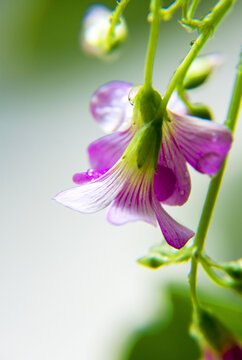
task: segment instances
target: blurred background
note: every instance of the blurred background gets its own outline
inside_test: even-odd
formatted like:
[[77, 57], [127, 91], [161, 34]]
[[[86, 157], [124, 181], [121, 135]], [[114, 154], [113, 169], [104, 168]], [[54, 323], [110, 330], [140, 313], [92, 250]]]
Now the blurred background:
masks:
[[[125, 13], [130, 35], [121, 50], [120, 60], [112, 63], [100, 61], [82, 54], [79, 43], [81, 20], [87, 7], [93, 1], [81, 0], [0, 0], [0, 31], [1, 53], [0, 64], [1, 118], [0, 123], [1, 197], [0, 282], [0, 360], [70, 360], [140, 360], [161, 358], [171, 360], [180, 358], [198, 359], [199, 351], [187, 335], [190, 307], [187, 295], [187, 275], [190, 267], [183, 265], [152, 271], [137, 265], [136, 260], [147, 253], [150, 247], [163, 241], [161, 232], [147, 224], [135, 223], [116, 228], [105, 221], [105, 211], [92, 215], [82, 215], [63, 207], [52, 201], [52, 197], [60, 191], [72, 186], [72, 174], [88, 169], [86, 147], [90, 142], [103, 135], [89, 114], [89, 97], [99, 86], [111, 80], [122, 80], [140, 84], [143, 80], [144, 62], [149, 30], [146, 18], [149, 0], [132, 0]], [[242, 124], [240, 120], [230, 159], [206, 244], [207, 253], [217, 260], [232, 260], [241, 256], [242, 182], [241, 152], [242, 144], [238, 137], [242, 132]], [[233, 11], [228, 15], [204, 49], [203, 53], [215, 51], [224, 53], [225, 63], [215, 73], [206, 85], [190, 94], [194, 101], [202, 101], [211, 106], [218, 122], [223, 122], [226, 116], [240, 50], [242, 2], [238, 0]], [[154, 72], [154, 86], [163, 93], [172, 74], [189, 49], [191, 41], [197, 37], [195, 33], [187, 34], [174, 17], [171, 22], [162, 24]], [[210, 298], [219, 315], [242, 337], [240, 303], [238, 295], [217, 288], [200, 273], [200, 291]], [[207, 189], [209, 178], [191, 171], [193, 189], [188, 203], [181, 208], [168, 208], [169, 213], [190, 228], [196, 229]], [[101, 2], [113, 8], [115, 0]], [[204, 7], [212, 1], [203, 1]]]

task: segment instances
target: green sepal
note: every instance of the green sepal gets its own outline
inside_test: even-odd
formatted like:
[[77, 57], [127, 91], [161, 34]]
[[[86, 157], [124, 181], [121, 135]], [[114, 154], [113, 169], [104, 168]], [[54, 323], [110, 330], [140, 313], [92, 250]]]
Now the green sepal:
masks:
[[141, 127], [145, 124], [149, 123], [152, 121], [162, 121], [162, 100], [160, 95], [157, 91], [152, 88], [146, 89], [143, 85], [137, 93], [134, 99], [134, 110], [133, 117], [134, 121], [137, 125]]
[[145, 256], [138, 260], [136, 261], [140, 264], [151, 269], [157, 269], [168, 263], [169, 263], [169, 261], [161, 256], [157, 255], [147, 254], [149, 255]]
[[192, 247], [184, 247], [183, 249], [179, 250], [175, 250], [173, 249], [165, 243], [162, 244], [162, 245], [151, 248], [148, 254], [137, 261], [140, 264], [149, 268], [153, 269], [157, 269], [165, 265], [167, 265], [175, 263], [179, 263], [187, 261], [191, 258], [192, 254]]
[[139, 139], [137, 150], [137, 165], [139, 169], [147, 165], [152, 166], [153, 170], [156, 170], [161, 142], [162, 135], [161, 124], [155, 121], [153, 121], [148, 124], [144, 125], [140, 130], [140, 134]]

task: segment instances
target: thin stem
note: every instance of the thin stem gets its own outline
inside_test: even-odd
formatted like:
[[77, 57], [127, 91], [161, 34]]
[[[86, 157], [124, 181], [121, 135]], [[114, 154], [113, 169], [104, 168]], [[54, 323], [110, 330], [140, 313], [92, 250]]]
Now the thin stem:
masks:
[[[192, 299], [196, 298], [196, 302], [195, 305], [197, 305], [196, 290], [196, 283], [198, 263], [198, 255], [202, 252], [205, 242], [206, 237], [219, 191], [223, 176], [226, 166], [228, 157], [226, 158], [220, 170], [216, 176], [211, 180], [207, 195], [201, 216], [197, 232], [194, 243], [195, 252], [193, 257], [191, 261], [191, 271], [189, 277], [190, 286]], [[225, 124], [231, 131], [233, 133], [235, 130], [236, 125], [240, 108], [242, 95], [242, 52], [241, 52], [239, 65], [238, 66], [237, 74], [234, 86], [232, 98], [231, 100], [227, 117]]]
[[115, 28], [116, 26], [119, 22], [122, 14], [128, 4], [130, 0], [122, 0], [116, 7], [112, 15], [109, 30], [107, 34], [107, 43], [109, 47], [111, 47], [113, 38], [115, 33]]
[[[224, 173], [227, 164], [228, 158], [226, 158], [218, 174], [211, 180], [206, 200], [204, 206], [198, 229], [195, 242], [199, 253], [202, 251], [213, 211]], [[242, 90], [242, 52], [240, 56], [240, 61], [238, 67], [237, 75], [234, 87], [232, 99], [231, 100], [227, 117], [225, 124], [233, 133], [235, 129], [236, 124], [238, 117], [241, 102]]]
[[191, 49], [181, 64], [177, 69], [167, 88], [167, 90], [163, 99], [163, 108], [166, 107], [170, 97], [173, 92], [178, 84], [182, 82], [190, 66], [201, 50], [218, 24], [226, 13], [236, 0], [220, 0], [214, 8], [212, 12], [207, 15], [202, 22], [203, 26], [201, 26], [201, 33], [196, 40]]
[[193, 0], [193, 1], [190, 6], [188, 12], [188, 16], [189, 18], [193, 18], [195, 12], [198, 5], [200, 1], [201, 0]]
[[165, 21], [166, 21], [170, 20], [173, 14], [181, 7], [183, 0], [175, 0], [169, 7], [165, 8], [161, 8], [160, 13], [161, 18]]
[[215, 283], [223, 287], [229, 288], [235, 283], [232, 279], [228, 278], [230, 277], [222, 278], [216, 274], [212, 268], [211, 268], [209, 263], [207, 262], [205, 258], [201, 256], [200, 259], [201, 264], [204, 270]]
[[154, 60], [157, 44], [159, 32], [160, 20], [160, 7], [161, 1], [159, 0], [155, 0], [153, 1], [152, 12], [152, 19], [151, 28], [148, 47], [146, 61], [145, 72], [144, 87], [149, 88], [153, 87], [152, 86], [152, 77]]

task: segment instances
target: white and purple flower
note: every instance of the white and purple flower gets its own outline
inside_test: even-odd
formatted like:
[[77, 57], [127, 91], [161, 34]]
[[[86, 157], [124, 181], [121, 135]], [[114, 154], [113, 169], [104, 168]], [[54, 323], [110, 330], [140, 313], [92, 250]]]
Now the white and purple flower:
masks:
[[129, 103], [128, 95], [133, 85], [125, 82], [111, 82], [100, 87], [91, 99], [91, 111], [94, 118], [108, 134], [90, 145], [88, 149], [89, 158], [92, 169], [84, 173], [74, 175], [73, 180], [78, 186], [61, 192], [55, 197], [56, 201], [75, 210], [86, 213], [92, 213], [100, 210], [110, 205], [106, 218], [112, 223], [118, 225], [137, 220], [143, 220], [154, 225], [158, 223], [168, 244], [177, 249], [182, 248], [190, 238], [194, 237], [194, 232], [183, 226], [170, 217], [161, 205], [183, 205], [187, 200], [191, 191], [190, 177], [186, 162], [190, 163], [196, 170], [202, 173], [212, 175], [216, 174], [220, 167], [231, 146], [232, 138], [230, 131], [225, 127], [217, 123], [190, 116], [185, 106], [174, 92], [168, 104], [167, 116], [162, 120], [159, 104], [152, 117], [151, 121], [141, 121], [142, 113]]

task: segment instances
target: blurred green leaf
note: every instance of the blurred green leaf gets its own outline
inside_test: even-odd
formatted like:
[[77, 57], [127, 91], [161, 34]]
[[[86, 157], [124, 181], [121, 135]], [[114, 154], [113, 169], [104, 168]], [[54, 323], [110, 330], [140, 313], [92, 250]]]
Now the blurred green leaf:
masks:
[[[171, 315], [167, 321], [167, 314], [170, 309], [166, 308], [158, 312], [155, 319], [151, 320], [151, 323], [139, 329], [135, 330], [130, 335], [118, 360], [152, 360], [156, 359], [169, 360], [176, 360], [181, 359], [192, 360], [196, 360], [200, 359], [201, 353], [197, 344], [189, 335], [190, 324], [192, 313], [191, 303], [189, 294], [188, 287], [183, 287], [176, 285], [172, 285], [168, 290], [171, 306]], [[212, 298], [205, 293], [201, 293], [200, 297], [203, 304], [204, 308], [208, 307], [213, 313], [225, 326], [229, 328], [238, 339], [242, 339], [242, 308], [236, 305], [232, 308], [231, 301], [231, 297], [221, 298], [221, 296]]]

